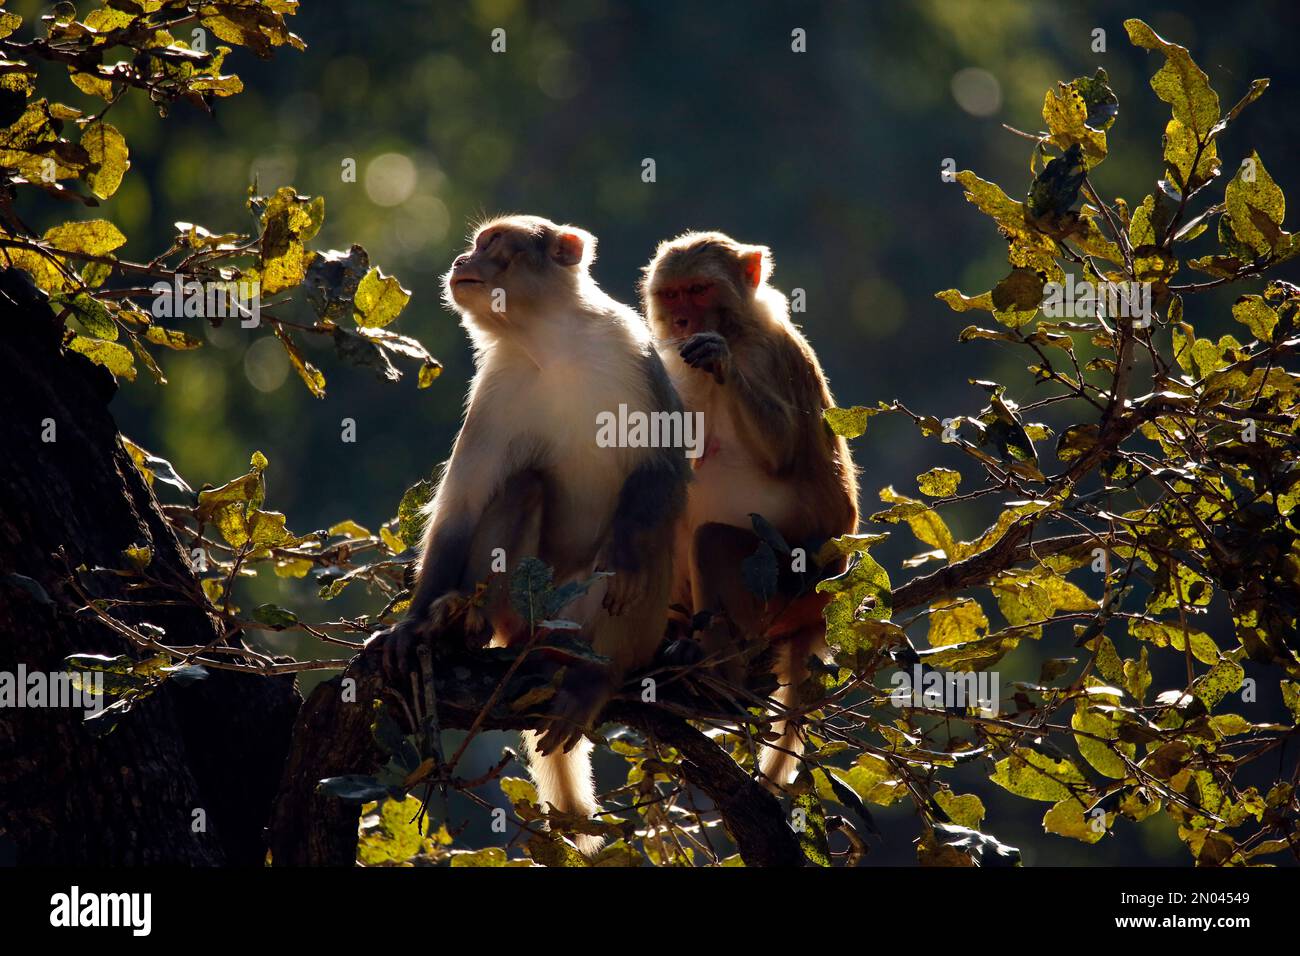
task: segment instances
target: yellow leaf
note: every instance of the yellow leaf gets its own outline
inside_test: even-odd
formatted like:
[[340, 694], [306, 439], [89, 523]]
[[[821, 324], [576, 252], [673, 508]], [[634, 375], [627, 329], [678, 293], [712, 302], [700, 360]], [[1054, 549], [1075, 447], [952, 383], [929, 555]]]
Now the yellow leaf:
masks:
[[114, 342], [77, 335], [68, 344], [68, 348], [107, 368], [116, 376], [124, 378], [129, 381], [134, 381], [136, 374], [134, 359], [130, 350]]
[[402, 287], [395, 277], [386, 276], [377, 268], [371, 268], [361, 280], [358, 286], [354, 301], [356, 311], [354, 317], [359, 326], [371, 328], [382, 328], [391, 323], [405, 307], [410, 298], [410, 292]]
[[90, 156], [92, 170], [86, 173], [86, 182], [97, 197], [107, 199], [116, 192], [130, 164], [126, 140], [116, 128], [99, 120], [95, 120], [86, 126], [81, 135], [81, 144]]

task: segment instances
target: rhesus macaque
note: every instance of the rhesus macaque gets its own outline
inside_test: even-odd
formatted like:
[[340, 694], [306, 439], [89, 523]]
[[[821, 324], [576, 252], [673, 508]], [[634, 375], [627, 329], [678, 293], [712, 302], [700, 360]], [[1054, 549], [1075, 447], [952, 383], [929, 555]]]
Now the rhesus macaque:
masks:
[[[808, 676], [809, 655], [825, 653], [824, 598], [783, 569], [779, 593], [764, 603], [744, 585], [741, 564], [759, 545], [750, 514], [760, 514], [788, 543], [813, 557], [828, 538], [855, 532], [858, 520], [856, 478], [847, 444], [825, 426], [822, 413], [834, 403], [815, 353], [789, 317], [787, 297], [767, 283], [773, 265], [768, 247], [740, 244], [721, 232], [689, 233], [660, 244], [642, 280], [643, 307], [664, 362], [689, 412], [703, 411], [705, 435], [704, 455], [694, 460], [687, 509], [677, 535], [675, 601], [709, 619], [700, 643], [720, 676], [735, 683], [739, 679], [746, 639], [766, 637], [773, 647], [778, 706], [784, 711], [798, 704], [798, 687]], [[791, 781], [802, 746], [795, 721], [777, 721], [778, 743], [760, 754], [760, 771], [778, 786]]]
[[[476, 368], [463, 424], [428, 512], [428, 521], [414, 594], [406, 621], [380, 639], [389, 681], [401, 681], [412, 641], [435, 636], [455, 618], [467, 633], [503, 646], [528, 640], [528, 623], [509, 606], [509, 578], [524, 557], [538, 557], [552, 567], [556, 586], [611, 571], [559, 614], [575, 622], [609, 667], [568, 665], [545, 731], [523, 733], [523, 742], [542, 805], [589, 816], [598, 811], [591, 774], [590, 743], [582, 736], [628, 672], [649, 664], [664, 634], [671, 590], [673, 530], [684, 508], [689, 471], [682, 448], [597, 446], [598, 414], [624, 406], [644, 413], [679, 412], [681, 406], [640, 316], [603, 293], [589, 273], [596, 239], [583, 230], [531, 216], [508, 216], [479, 226], [468, 251], [457, 257], [444, 279], [444, 299], [459, 313], [475, 349]], [[599, 847], [599, 840], [582, 836], [578, 847], [589, 854]], [[471, 603], [478, 584], [489, 586]]]

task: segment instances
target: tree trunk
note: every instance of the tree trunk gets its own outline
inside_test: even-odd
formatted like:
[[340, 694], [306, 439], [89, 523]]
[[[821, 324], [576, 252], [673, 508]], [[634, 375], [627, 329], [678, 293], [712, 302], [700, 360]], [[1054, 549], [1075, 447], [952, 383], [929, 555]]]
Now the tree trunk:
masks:
[[[265, 828], [288, 748], [299, 698], [292, 681], [218, 671], [184, 688], [169, 682], [133, 709], [107, 737], [97, 738], [84, 729], [81, 709], [20, 707], [0, 709], [0, 855], [20, 864], [138, 864], [261, 865], [266, 856]], [[60, 672], [70, 653], [141, 654], [88, 614], [73, 614], [80, 603], [67, 584], [61, 547], [70, 566], [122, 568], [124, 548], [146, 544], [152, 551], [150, 575], [188, 587], [194, 580], [185, 554], [159, 509], [159, 503], [124, 449], [107, 406], [116, 387], [108, 371], [60, 347], [61, 326], [22, 272], [0, 271], [0, 545], [0, 672]], [[122, 619], [149, 622], [165, 629], [170, 643], [203, 644], [217, 639], [216, 623], [195, 605], [146, 607]], [[123, 580], [111, 574], [84, 575], [96, 597], [124, 597]], [[132, 600], [149, 600], [150, 592], [132, 591]]]

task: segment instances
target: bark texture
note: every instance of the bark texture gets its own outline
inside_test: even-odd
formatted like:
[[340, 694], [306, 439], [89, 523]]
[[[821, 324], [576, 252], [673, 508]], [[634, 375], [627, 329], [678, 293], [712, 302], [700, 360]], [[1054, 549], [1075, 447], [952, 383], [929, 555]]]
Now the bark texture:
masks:
[[[0, 843], [18, 864], [129, 864], [259, 865], [265, 860], [265, 827], [288, 747], [299, 699], [292, 681], [213, 671], [208, 679], [183, 687], [165, 686], [134, 709], [109, 736], [97, 738], [85, 730], [81, 709], [0, 708]], [[73, 615], [78, 600], [67, 586], [60, 548], [72, 566], [123, 568], [123, 549], [144, 544], [152, 549], [151, 574], [179, 586], [193, 586], [193, 573], [152, 492], [124, 449], [107, 405], [117, 387], [108, 371], [60, 347], [61, 326], [23, 272], [0, 271], [0, 571], [0, 671], [57, 672], [71, 653], [139, 654], [90, 615]], [[194, 605], [145, 608], [133, 617], [161, 626], [175, 643], [207, 643], [217, 638], [213, 620]], [[90, 579], [96, 597], [126, 597], [120, 578], [99, 574]], [[203, 810], [207, 828], [195, 833], [196, 810]], [[133, 601], [151, 597], [134, 591]]]

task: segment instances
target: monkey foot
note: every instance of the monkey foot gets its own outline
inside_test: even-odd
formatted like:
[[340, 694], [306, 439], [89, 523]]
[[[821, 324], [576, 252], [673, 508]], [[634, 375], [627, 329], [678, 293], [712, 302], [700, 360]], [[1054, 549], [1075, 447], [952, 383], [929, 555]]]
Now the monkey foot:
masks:
[[547, 726], [539, 735], [536, 744], [538, 752], [545, 755], [558, 751], [568, 752], [577, 744], [599, 716], [611, 694], [609, 676], [603, 668], [570, 665], [550, 705]]
[[425, 621], [418, 625], [419, 630], [426, 635], [431, 636], [441, 633], [458, 621], [467, 636], [478, 636], [488, 629], [488, 621], [481, 608], [468, 597], [459, 591], [453, 591], [441, 596], [431, 604]]

